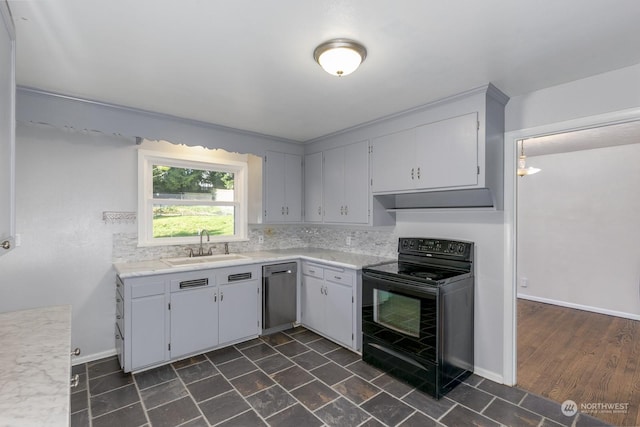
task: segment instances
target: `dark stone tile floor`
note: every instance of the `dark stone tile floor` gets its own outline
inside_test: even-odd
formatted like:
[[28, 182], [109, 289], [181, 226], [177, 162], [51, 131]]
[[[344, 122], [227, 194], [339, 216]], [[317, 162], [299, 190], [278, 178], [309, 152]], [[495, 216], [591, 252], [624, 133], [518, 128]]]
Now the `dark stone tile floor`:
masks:
[[300, 327], [242, 343], [132, 375], [121, 372], [116, 356], [72, 367], [74, 374], [80, 374], [80, 384], [71, 395], [71, 427], [128, 427], [149, 426], [158, 427], [235, 426], [242, 427], [265, 426], [281, 427], [350, 426], [370, 427], [379, 426], [456, 426], [593, 426], [606, 424], [583, 414], [567, 417], [562, 414], [559, 404], [516, 388], [508, 387], [474, 375], [443, 398], [436, 400], [363, 362], [359, 356], [304, 328]]

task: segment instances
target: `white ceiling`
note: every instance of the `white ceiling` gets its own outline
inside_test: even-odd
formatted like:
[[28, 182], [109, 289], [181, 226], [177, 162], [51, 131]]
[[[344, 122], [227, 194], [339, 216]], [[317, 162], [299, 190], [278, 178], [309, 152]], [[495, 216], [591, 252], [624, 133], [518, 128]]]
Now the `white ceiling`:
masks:
[[[17, 83], [23, 86], [172, 115], [304, 142], [492, 82], [510, 97], [588, 76], [640, 63], [640, 1], [636, 0], [401, 0], [44, 0], [9, 1], [17, 31]], [[366, 46], [369, 56], [358, 71], [340, 79], [325, 73], [313, 60], [312, 53], [317, 44], [336, 37], [353, 38]]]

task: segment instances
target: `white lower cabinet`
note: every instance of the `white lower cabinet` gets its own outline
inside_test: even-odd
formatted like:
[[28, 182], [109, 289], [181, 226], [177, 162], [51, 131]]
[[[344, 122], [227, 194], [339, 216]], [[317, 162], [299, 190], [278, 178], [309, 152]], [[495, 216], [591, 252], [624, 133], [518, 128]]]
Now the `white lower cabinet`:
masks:
[[192, 354], [200, 350], [215, 347], [218, 343], [218, 315], [217, 288], [212, 287], [208, 288], [196, 289], [182, 291], [171, 294], [171, 359]]
[[260, 327], [258, 319], [258, 314], [260, 306], [260, 282], [254, 274], [254, 280], [250, 280], [238, 283], [228, 283], [219, 287], [220, 292], [219, 315], [219, 344], [238, 342], [240, 340], [254, 337], [260, 333]]
[[254, 265], [243, 266], [150, 276], [117, 279], [116, 346], [121, 366], [125, 372], [137, 371], [241, 341], [257, 337], [260, 332], [259, 317], [260, 281], [259, 268]]
[[356, 305], [358, 284], [356, 271], [304, 261], [302, 265], [301, 304], [301, 323], [305, 326], [330, 339], [355, 350], [359, 349], [359, 342], [357, 330], [357, 315], [359, 311]]

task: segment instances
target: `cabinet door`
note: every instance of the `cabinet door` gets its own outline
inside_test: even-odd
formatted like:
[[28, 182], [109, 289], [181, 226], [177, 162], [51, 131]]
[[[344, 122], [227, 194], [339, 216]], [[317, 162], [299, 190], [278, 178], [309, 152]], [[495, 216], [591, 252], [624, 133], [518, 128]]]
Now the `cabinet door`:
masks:
[[15, 60], [15, 32], [10, 11], [6, 2], [1, 2], [0, 7], [0, 245], [0, 255], [5, 254], [15, 246], [15, 169], [14, 165], [15, 159], [15, 72], [14, 68]]
[[325, 318], [325, 307], [324, 280], [309, 276], [303, 276], [301, 290], [301, 320], [303, 324], [319, 331], [324, 331]]
[[302, 219], [302, 157], [297, 155], [284, 154], [284, 166], [285, 172], [283, 184], [285, 189], [285, 193], [284, 197], [285, 201], [285, 214], [284, 221], [289, 222], [300, 222]]
[[416, 129], [416, 157], [419, 163], [420, 173], [418, 188], [440, 188], [478, 185], [478, 127], [477, 112], [469, 114], [421, 126]]
[[284, 154], [275, 152], [267, 152], [265, 158], [265, 215], [265, 222], [272, 223], [284, 222], [285, 204], [285, 187], [284, 183], [285, 177], [285, 159]]
[[228, 342], [237, 341], [243, 338], [254, 337], [259, 334], [258, 320], [259, 302], [260, 295], [258, 294], [259, 282], [255, 280], [246, 282], [223, 285], [219, 287], [220, 292], [219, 299], [219, 340], [220, 344]]
[[168, 354], [168, 347], [167, 332], [165, 328], [165, 321], [168, 309], [167, 301], [164, 294], [131, 299], [131, 339], [125, 338], [130, 344], [131, 352], [131, 370], [159, 363], [167, 360]]
[[325, 222], [345, 222], [345, 217], [344, 180], [345, 174], [345, 152], [344, 147], [340, 147], [324, 151], [324, 167], [323, 180], [324, 218]]
[[174, 358], [204, 350], [216, 346], [218, 342], [218, 302], [217, 289], [212, 287], [175, 292], [171, 294], [171, 357]]
[[371, 171], [372, 177], [372, 192], [383, 192], [407, 190], [413, 189], [415, 182], [415, 171], [412, 179], [411, 170], [416, 167], [415, 150], [415, 129], [408, 130], [376, 138], [372, 140], [372, 167]]
[[350, 347], [353, 347], [353, 312], [352, 287], [332, 282], [325, 281], [326, 291], [325, 299], [326, 301], [326, 310], [325, 331], [328, 336]]
[[369, 145], [368, 141], [363, 141], [344, 147], [344, 197], [345, 211], [344, 222], [349, 223], [357, 223], [364, 224], [368, 223], [369, 217]]
[[304, 170], [305, 182], [305, 189], [304, 193], [305, 203], [304, 216], [305, 222], [322, 222], [322, 207], [323, 203], [322, 194], [323, 190], [322, 173], [322, 152], [319, 152], [305, 156]]

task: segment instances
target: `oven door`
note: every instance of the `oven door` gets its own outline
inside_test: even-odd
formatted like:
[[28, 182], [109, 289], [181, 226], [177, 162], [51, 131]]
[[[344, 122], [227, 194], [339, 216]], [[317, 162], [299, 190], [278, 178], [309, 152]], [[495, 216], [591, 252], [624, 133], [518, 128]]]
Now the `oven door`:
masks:
[[438, 319], [440, 314], [439, 305], [438, 288], [412, 285], [405, 280], [365, 270], [362, 276], [362, 298], [363, 360], [409, 382], [420, 389], [433, 395], [437, 394], [438, 385], [436, 368], [439, 360], [439, 342]]

